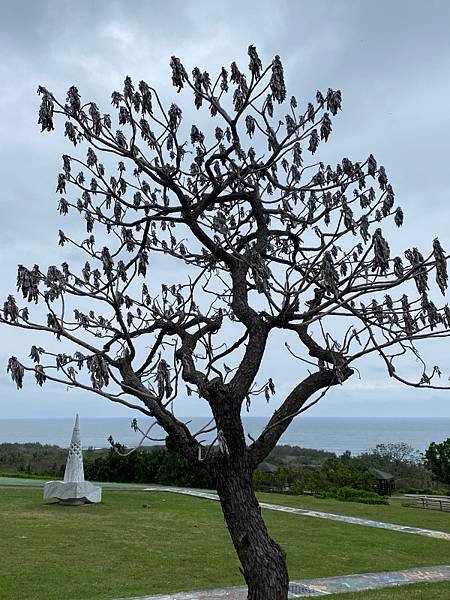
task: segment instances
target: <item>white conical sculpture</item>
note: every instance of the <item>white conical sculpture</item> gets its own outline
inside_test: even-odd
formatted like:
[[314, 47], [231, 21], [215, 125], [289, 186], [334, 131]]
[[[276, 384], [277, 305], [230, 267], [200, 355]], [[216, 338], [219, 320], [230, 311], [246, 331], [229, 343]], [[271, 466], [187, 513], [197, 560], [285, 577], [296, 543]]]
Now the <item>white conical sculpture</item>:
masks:
[[65, 469], [64, 478], [64, 483], [75, 482], [84, 482], [84, 472], [82, 454], [81, 442], [80, 438], [79, 417], [77, 413], [72, 437]]
[[90, 483], [84, 480], [84, 473], [81, 442], [80, 438], [79, 417], [77, 413], [74, 427], [64, 475], [64, 481], [48, 481], [44, 486], [44, 499], [55, 498], [66, 504], [73, 504], [96, 503], [101, 502], [101, 488]]

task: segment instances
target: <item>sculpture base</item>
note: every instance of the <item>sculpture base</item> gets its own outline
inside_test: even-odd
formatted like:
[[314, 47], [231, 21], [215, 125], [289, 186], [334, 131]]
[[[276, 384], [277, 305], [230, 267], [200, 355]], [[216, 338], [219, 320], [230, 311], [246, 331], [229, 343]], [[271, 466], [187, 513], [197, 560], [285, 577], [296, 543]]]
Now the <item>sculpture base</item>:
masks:
[[97, 503], [101, 502], [102, 491], [101, 487], [93, 485], [92, 483], [86, 481], [82, 482], [49, 481], [44, 484], [44, 499], [57, 498], [61, 503], [73, 505], [88, 503]]

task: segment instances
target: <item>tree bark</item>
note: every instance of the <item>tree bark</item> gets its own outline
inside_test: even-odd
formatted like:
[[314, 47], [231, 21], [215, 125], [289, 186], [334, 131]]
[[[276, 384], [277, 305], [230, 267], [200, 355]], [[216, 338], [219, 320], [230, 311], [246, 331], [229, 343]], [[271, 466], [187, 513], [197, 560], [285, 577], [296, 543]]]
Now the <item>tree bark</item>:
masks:
[[252, 469], [242, 464], [234, 464], [225, 458], [216, 473], [218, 494], [220, 499], [223, 513], [235, 548], [242, 566], [242, 571], [248, 587], [248, 600], [287, 600], [289, 581], [285, 553], [277, 543], [270, 537], [261, 514], [261, 510], [252, 486]]

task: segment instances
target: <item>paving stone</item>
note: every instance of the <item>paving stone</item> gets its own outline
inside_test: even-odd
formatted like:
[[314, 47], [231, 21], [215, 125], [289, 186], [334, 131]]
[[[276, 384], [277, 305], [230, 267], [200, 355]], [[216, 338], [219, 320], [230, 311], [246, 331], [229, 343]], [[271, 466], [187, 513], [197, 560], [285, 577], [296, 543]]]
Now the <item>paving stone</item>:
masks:
[[[291, 599], [309, 597], [321, 597], [337, 593], [355, 592], [417, 583], [450, 581], [450, 565], [416, 568], [390, 572], [359, 574], [334, 577], [295, 581], [291, 582], [289, 588]], [[195, 591], [161, 595], [129, 598], [117, 600], [246, 600], [246, 588], [241, 587], [223, 589]], [[449, 596], [450, 594], [450, 582], [449, 584]]]

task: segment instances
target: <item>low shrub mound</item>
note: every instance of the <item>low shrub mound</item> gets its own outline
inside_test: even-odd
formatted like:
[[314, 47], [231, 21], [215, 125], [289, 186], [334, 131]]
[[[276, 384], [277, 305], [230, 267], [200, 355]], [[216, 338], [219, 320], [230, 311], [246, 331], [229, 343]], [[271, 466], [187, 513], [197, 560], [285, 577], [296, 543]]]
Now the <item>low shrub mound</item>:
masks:
[[335, 499], [346, 502], [356, 502], [365, 504], [382, 505], [387, 505], [388, 501], [387, 498], [370, 491], [361, 489], [357, 489], [347, 486], [339, 488], [331, 488], [325, 491], [319, 492], [315, 494], [315, 498], [330, 499]]

